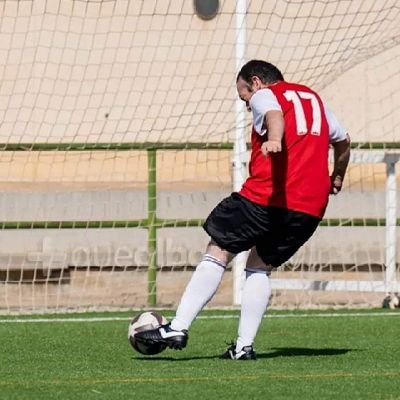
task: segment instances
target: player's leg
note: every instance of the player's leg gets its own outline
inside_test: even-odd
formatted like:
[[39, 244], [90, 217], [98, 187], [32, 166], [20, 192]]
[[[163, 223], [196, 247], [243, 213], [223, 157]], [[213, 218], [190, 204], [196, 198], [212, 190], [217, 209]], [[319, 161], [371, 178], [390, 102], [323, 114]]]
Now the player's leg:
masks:
[[256, 248], [252, 248], [246, 266], [246, 278], [242, 292], [241, 313], [239, 322], [238, 337], [236, 344], [236, 353], [239, 354], [245, 347], [252, 346], [263, 317], [266, 311], [271, 293], [271, 289], [269, 277], [272, 266], [265, 264], [258, 254]]
[[209, 302], [216, 292], [221, 281], [227, 264], [230, 262], [234, 255], [226, 250], [222, 249], [212, 240], [207, 247], [205, 255], [193, 274], [183, 294], [176, 312], [175, 318], [171, 321], [171, 329], [180, 331], [183, 330], [188, 330], [192, 323], [203, 308]]
[[215, 293], [222, 279], [227, 263], [232, 259], [234, 255], [218, 246], [212, 239], [207, 248], [206, 253], [194, 272], [182, 296], [174, 318], [171, 322], [156, 329], [144, 331], [136, 334], [136, 340], [148, 342], [164, 342], [168, 347], [176, 349], [182, 349], [186, 346], [188, 339], [188, 331], [192, 323], [203, 308], [208, 303]]
[[256, 335], [267, 307], [271, 291], [269, 279], [269, 274], [272, 269], [278, 267], [292, 257], [296, 252], [314, 233], [321, 219], [306, 214], [287, 210], [270, 208], [266, 214], [270, 214], [266, 220], [269, 224], [268, 229], [258, 241], [250, 253], [246, 266], [246, 280], [242, 295], [242, 302], [238, 336], [236, 346], [232, 347], [224, 354], [225, 358], [239, 359], [246, 360], [256, 358], [252, 348], [252, 344]]
[[175, 317], [171, 323], [154, 330], [140, 332], [136, 336], [137, 340], [158, 342], [162, 341], [172, 348], [181, 349], [186, 346], [188, 335], [187, 331], [194, 320], [215, 293], [220, 283], [227, 264], [237, 253], [249, 249], [254, 243], [254, 237], [249, 237], [248, 232], [253, 232], [249, 218], [247, 209], [250, 205], [242, 197], [234, 193], [217, 205], [206, 220], [204, 227], [212, 239], [201, 262], [197, 267], [188, 284], [180, 301]]
[[253, 224], [249, 216], [249, 207], [253, 206], [235, 192], [216, 206], [207, 219], [204, 225], [206, 232], [210, 235], [212, 239], [201, 262], [196, 269], [180, 301], [175, 317], [171, 323], [171, 328], [175, 330], [188, 330], [193, 321], [204, 307], [214, 295], [220, 283], [227, 264], [231, 261], [235, 254], [250, 248], [254, 242], [254, 238], [248, 233], [254, 231], [248, 228]]
[[269, 277], [272, 266], [266, 264], [259, 256], [255, 247], [253, 247], [249, 255], [246, 266], [246, 278], [242, 293], [241, 312], [239, 323], [238, 336], [236, 343], [229, 348], [222, 358], [227, 358], [245, 360], [251, 360], [257, 358], [253, 349], [253, 343], [262, 320], [267, 308], [271, 292]]

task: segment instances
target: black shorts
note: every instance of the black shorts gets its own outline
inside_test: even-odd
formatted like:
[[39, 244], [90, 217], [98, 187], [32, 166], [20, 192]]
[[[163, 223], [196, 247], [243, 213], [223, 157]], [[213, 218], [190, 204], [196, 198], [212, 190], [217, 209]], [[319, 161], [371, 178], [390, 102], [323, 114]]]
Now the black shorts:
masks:
[[289, 259], [312, 235], [318, 226], [321, 219], [304, 213], [276, 207], [260, 205], [250, 201], [237, 193], [233, 193], [220, 202], [209, 215], [203, 226], [205, 230], [216, 243], [223, 249], [235, 254], [248, 250], [255, 246], [260, 257], [267, 265], [278, 267]]

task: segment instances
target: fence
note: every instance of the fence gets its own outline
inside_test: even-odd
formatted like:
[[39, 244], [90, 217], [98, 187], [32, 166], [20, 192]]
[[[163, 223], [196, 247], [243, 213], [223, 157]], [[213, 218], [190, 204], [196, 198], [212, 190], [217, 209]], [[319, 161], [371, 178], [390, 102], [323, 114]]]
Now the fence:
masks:
[[[157, 214], [157, 169], [156, 158], [158, 150], [220, 150], [233, 151], [233, 145], [229, 143], [204, 144], [200, 143], [122, 143], [118, 144], [94, 143], [66, 143], [60, 144], [22, 143], [16, 144], [9, 143], [0, 145], [1, 151], [25, 152], [64, 151], [100, 151], [108, 150], [119, 151], [136, 150], [147, 151], [147, 217], [143, 219], [124, 220], [52, 221], [32, 221], [0, 222], [1, 229], [76, 229], [81, 228], [92, 229], [115, 228], [139, 228], [147, 230], [148, 265], [147, 270], [147, 302], [149, 306], [157, 306], [157, 232], [159, 228], [199, 227], [203, 224], [203, 219], [177, 219], [159, 218]], [[396, 205], [397, 201], [396, 164], [399, 160], [400, 155], [396, 150], [400, 148], [397, 143], [353, 143], [352, 163], [386, 163], [386, 218], [327, 218], [322, 221], [321, 226], [328, 227], [386, 227], [386, 248], [385, 255], [386, 277], [384, 282], [354, 282], [350, 283], [332, 281], [327, 283], [324, 290], [357, 290], [392, 291], [399, 290], [396, 280], [396, 227], [400, 225], [400, 221], [397, 217]], [[275, 289], [310, 289], [310, 283], [296, 279], [275, 279]], [[241, 287], [236, 282], [234, 287]], [[233, 295], [238, 298], [237, 294]]]

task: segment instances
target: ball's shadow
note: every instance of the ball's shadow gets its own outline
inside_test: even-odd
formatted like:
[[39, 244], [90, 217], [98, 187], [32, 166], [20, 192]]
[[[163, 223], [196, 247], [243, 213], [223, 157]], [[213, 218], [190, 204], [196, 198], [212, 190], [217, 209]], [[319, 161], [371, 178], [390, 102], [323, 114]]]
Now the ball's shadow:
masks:
[[[280, 348], [273, 348], [271, 352], [257, 353], [257, 359], [265, 359], [281, 357], [313, 357], [334, 356], [338, 356], [346, 354], [352, 351], [360, 351], [353, 349], [331, 348], [313, 348], [291, 347], [282, 347]], [[131, 357], [135, 360], [148, 361], [189, 361], [196, 360], [219, 359], [220, 355], [206, 355], [204, 356], [178, 357], [166, 356], [145, 356]]]

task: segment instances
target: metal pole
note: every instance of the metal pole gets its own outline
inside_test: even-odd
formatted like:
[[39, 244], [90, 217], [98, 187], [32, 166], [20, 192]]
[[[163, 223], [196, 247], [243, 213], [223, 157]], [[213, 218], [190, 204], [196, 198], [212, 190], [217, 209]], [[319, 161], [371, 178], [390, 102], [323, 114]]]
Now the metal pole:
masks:
[[396, 285], [396, 226], [397, 222], [396, 211], [397, 192], [396, 177], [396, 163], [397, 159], [390, 159], [389, 156], [386, 162], [386, 235], [385, 246], [386, 250], [385, 255], [385, 264], [386, 268], [385, 277], [385, 283], [388, 292], [393, 292]]
[[[246, 177], [246, 158], [247, 154], [246, 139], [246, 110], [243, 102], [238, 97], [235, 104], [236, 114], [236, 124], [234, 148], [233, 161], [233, 191], [239, 191]], [[245, 62], [246, 52], [246, 18], [247, 4], [246, 0], [236, 0], [236, 71], [237, 73]], [[245, 265], [247, 258], [247, 251], [237, 255], [233, 262], [233, 304], [238, 306], [241, 302], [241, 292]]]
[[157, 303], [157, 289], [156, 285], [157, 267], [157, 229], [156, 222], [157, 214], [156, 216], [157, 208], [157, 190], [156, 185], [157, 181], [156, 172], [156, 150], [154, 149], [147, 150], [148, 164], [148, 302], [147, 300], [149, 306], [155, 306]]

